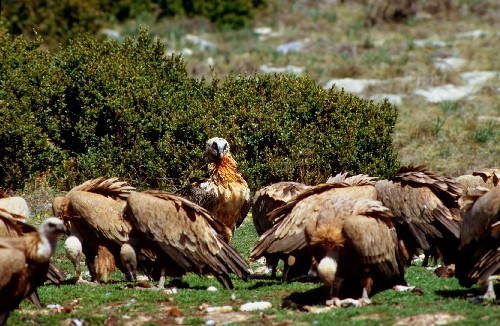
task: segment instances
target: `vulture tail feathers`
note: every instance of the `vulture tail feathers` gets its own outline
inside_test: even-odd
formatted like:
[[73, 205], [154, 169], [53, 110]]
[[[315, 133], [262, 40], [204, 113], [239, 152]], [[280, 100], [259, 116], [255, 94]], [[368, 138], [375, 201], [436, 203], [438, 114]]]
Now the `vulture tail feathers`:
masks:
[[47, 274], [47, 278], [53, 283], [57, 285], [60, 285], [66, 279], [67, 275], [65, 271], [55, 264], [51, 262], [49, 265], [49, 268]]

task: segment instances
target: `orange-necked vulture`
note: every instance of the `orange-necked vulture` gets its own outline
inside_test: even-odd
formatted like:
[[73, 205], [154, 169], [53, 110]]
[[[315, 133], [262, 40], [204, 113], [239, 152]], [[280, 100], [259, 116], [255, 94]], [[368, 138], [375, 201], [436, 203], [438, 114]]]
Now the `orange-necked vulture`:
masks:
[[231, 155], [228, 142], [223, 138], [215, 137], [207, 140], [205, 153], [208, 163], [208, 178], [194, 183], [179, 190], [178, 194], [185, 197], [208, 210], [211, 216], [228, 227], [231, 231], [226, 239], [228, 242], [234, 234], [235, 230], [243, 221], [249, 212], [251, 205], [250, 190], [244, 178], [238, 170], [236, 161]]

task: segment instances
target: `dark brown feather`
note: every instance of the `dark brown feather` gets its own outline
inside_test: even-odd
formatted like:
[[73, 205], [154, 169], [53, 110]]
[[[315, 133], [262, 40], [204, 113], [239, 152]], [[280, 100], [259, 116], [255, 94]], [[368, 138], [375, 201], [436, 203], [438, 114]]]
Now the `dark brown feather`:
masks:
[[225, 225], [211, 217], [208, 211], [182, 197], [171, 193], [155, 191], [141, 193], [133, 193], [128, 198], [126, 212], [134, 226], [135, 234], [140, 237], [142, 247], [151, 251], [156, 255], [158, 264], [165, 268], [168, 275], [173, 276], [179, 276], [189, 272], [200, 274], [212, 274], [227, 288], [233, 288], [228, 274], [232, 273], [243, 279], [248, 277], [248, 268], [246, 262], [233, 247], [224, 240], [223, 234], [231, 231]]

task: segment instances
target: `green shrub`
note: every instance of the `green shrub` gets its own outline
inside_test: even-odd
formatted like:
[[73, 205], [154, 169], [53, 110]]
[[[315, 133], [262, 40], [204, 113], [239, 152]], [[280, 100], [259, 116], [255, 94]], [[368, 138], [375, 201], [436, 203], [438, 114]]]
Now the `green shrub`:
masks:
[[189, 77], [183, 59], [178, 56], [166, 56], [162, 43], [153, 41], [143, 29], [137, 38], [127, 38], [121, 45], [110, 40], [103, 42], [91, 36], [82, 35], [52, 57], [36, 48], [40, 43], [31, 43], [3, 36], [1, 46], [7, 55], [0, 58], [3, 73], [0, 82], [5, 86], [0, 94], [2, 114], [15, 121], [0, 131], [8, 141], [14, 127], [19, 139], [30, 142], [29, 146], [2, 147], [4, 162], [21, 162], [22, 169], [18, 168], [16, 174], [5, 173], [0, 176], [1, 183], [10, 187], [20, 187], [37, 175], [47, 175], [49, 184], [64, 189], [86, 180], [102, 175], [123, 177], [138, 187], [172, 189], [182, 186], [192, 177], [204, 175], [205, 169], [203, 153], [206, 140], [214, 135], [227, 138], [243, 174], [253, 189], [281, 180], [294, 180], [310, 183], [323, 182], [330, 175], [343, 171], [381, 176], [392, 174], [399, 165], [392, 144], [392, 135], [397, 116], [396, 108], [387, 102], [377, 104], [334, 89], [326, 90], [309, 78], [279, 75], [231, 76], [221, 81], [214, 75], [211, 84]]

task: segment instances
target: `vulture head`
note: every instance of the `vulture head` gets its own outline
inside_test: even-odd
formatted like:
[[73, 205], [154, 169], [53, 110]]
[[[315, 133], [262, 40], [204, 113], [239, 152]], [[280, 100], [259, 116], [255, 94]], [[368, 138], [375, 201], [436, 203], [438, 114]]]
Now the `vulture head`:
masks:
[[49, 261], [56, 248], [57, 243], [57, 239], [59, 235], [67, 233], [67, 229], [64, 224], [62, 220], [54, 217], [49, 217], [43, 221], [39, 228], [39, 235], [41, 244], [38, 248], [38, 253], [37, 257], [40, 262], [45, 261]]
[[120, 256], [122, 264], [126, 270], [126, 274], [125, 274], [127, 281], [136, 281], [137, 279], [136, 275], [137, 271], [137, 258], [135, 250], [130, 243], [126, 243], [121, 246], [120, 251]]
[[207, 142], [206, 149], [206, 153], [210, 162], [213, 162], [217, 164], [220, 164], [223, 158], [229, 151], [229, 145], [226, 139], [218, 137], [210, 138]]

